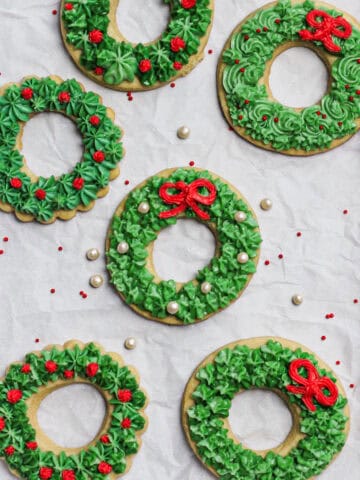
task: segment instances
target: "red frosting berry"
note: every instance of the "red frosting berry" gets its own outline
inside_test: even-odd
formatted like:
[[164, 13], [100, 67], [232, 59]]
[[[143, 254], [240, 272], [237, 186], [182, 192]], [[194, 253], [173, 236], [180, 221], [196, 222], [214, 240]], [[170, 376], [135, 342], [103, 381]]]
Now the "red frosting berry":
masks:
[[44, 200], [46, 197], [46, 191], [42, 189], [37, 189], [35, 192], [35, 197], [39, 200]]
[[45, 362], [45, 369], [46, 369], [48, 373], [55, 373], [57, 371], [58, 367], [57, 363], [51, 360], [49, 360]]
[[112, 472], [112, 466], [106, 462], [102, 461], [98, 466], [98, 469], [99, 473], [106, 475]]
[[99, 369], [99, 365], [96, 363], [91, 363], [87, 365], [86, 370], [86, 375], [89, 377], [94, 377], [97, 373]]
[[118, 392], [118, 398], [120, 401], [121, 402], [126, 403], [131, 401], [132, 399], [132, 394], [131, 390], [127, 389], [119, 389]]
[[78, 177], [74, 179], [72, 184], [75, 189], [77, 190], [81, 190], [83, 187], [85, 182], [83, 178], [79, 177]]
[[14, 454], [15, 452], [15, 448], [11, 445], [7, 447], [4, 450], [5, 454], [8, 456], [10, 456]]
[[99, 30], [95, 29], [91, 31], [90, 31], [88, 35], [88, 37], [91, 43], [98, 44], [102, 42], [103, 40], [103, 33]]
[[64, 9], [68, 11], [73, 10], [73, 4], [71, 3], [67, 3], [64, 5]]
[[20, 189], [22, 186], [22, 182], [20, 178], [15, 177], [10, 179], [10, 183], [11, 187], [12, 187], [16, 189]]
[[181, 0], [181, 6], [185, 9], [190, 9], [197, 5], [196, 4], [197, 0]]
[[186, 47], [186, 42], [180, 37], [175, 37], [171, 39], [170, 43], [170, 47], [173, 52], [178, 52]]
[[182, 63], [176, 61], [176, 62], [173, 63], [173, 68], [176, 70], [181, 70], [183, 66]]
[[60, 103], [69, 103], [71, 98], [70, 93], [65, 91], [64, 92], [60, 92], [58, 96], [58, 99]]
[[70, 379], [74, 377], [74, 371], [70, 370], [65, 370], [63, 374], [66, 379]]
[[148, 59], [144, 59], [142, 60], [141, 60], [138, 66], [139, 69], [141, 73], [145, 73], [151, 70], [152, 69], [152, 65], [150, 60]]
[[96, 151], [93, 155], [93, 160], [98, 163], [104, 162], [105, 156], [104, 152], [100, 151]]
[[91, 116], [89, 120], [90, 124], [94, 126], [98, 126], [100, 123], [100, 118], [96, 115], [92, 115], [94, 116]]
[[26, 444], [26, 448], [28, 448], [30, 450], [35, 450], [39, 447], [38, 446], [37, 442], [27, 442]]
[[99, 66], [98, 66], [94, 69], [94, 73], [97, 75], [102, 75], [104, 72], [104, 68], [103, 68]]
[[31, 369], [31, 365], [27, 363], [23, 365], [21, 369], [21, 372], [26, 374], [30, 373]]
[[0, 417], [0, 431], [1, 431], [5, 428], [6, 424], [5, 419], [2, 417]]
[[105, 444], [106, 444], [110, 443], [110, 439], [108, 435], [104, 434], [106, 435], [104, 435], [100, 437], [100, 441]]
[[7, 392], [7, 401], [10, 403], [14, 404], [18, 402], [22, 399], [22, 391], [17, 389], [12, 389]]
[[49, 467], [41, 467], [39, 471], [39, 478], [42, 480], [48, 480], [52, 477], [53, 473], [53, 469]]
[[64, 470], [62, 473], [62, 477], [61, 475], [62, 480], [76, 480], [76, 476], [74, 471], [72, 470]]
[[122, 420], [121, 424], [122, 428], [127, 429], [129, 429], [130, 428], [132, 423], [130, 418], [126, 418]]
[[22, 98], [26, 100], [30, 100], [33, 96], [33, 90], [31, 88], [27, 87], [23, 89], [21, 93]]

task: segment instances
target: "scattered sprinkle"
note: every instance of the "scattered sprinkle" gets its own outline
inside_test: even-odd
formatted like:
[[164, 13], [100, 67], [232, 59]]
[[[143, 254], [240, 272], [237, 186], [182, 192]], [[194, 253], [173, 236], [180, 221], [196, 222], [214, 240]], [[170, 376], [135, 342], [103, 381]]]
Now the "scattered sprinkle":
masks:
[[271, 263], [270, 262], [269, 260], [265, 260], [264, 264], [267, 266]]
[[353, 301], [354, 304], [357, 304], [359, 301], [356, 297]]
[[299, 233], [298, 231], [296, 235], [298, 236], [296, 237], [301, 237], [302, 235], [303, 234], [299, 231]]
[[230, 126], [228, 128], [229, 131], [234, 131], [234, 128]]
[[10, 239], [6, 236], [4, 237], [3, 238], [3, 242], [8, 242], [9, 240]]
[[210, 50], [209, 48], [208, 53], [210, 56], [213, 52], [213, 50], [211, 49]]
[[325, 341], [326, 340], [326, 336], [324, 335], [322, 335], [321, 338], [322, 341]]
[[190, 165], [191, 167], [195, 165], [195, 162], [194, 161], [190, 161], [189, 163], [189, 167]]
[[283, 259], [283, 257], [284, 257], [282, 253], [281, 252], [278, 256], [279, 259]]
[[51, 11], [53, 12], [52, 13], [53, 15], [57, 15], [57, 10], [55, 9]]
[[334, 363], [336, 363], [336, 365], [340, 365], [341, 361], [340, 363], [340, 360], [338, 360]]
[[58, 249], [59, 252], [63, 251], [63, 247], [61, 246], [59, 246]]
[[176, 85], [173, 81], [170, 85], [171, 88], [175, 88]]
[[348, 210], [346, 209], [344, 209], [343, 212], [344, 215], [348, 214]]
[[0, 249], [0, 255], [4, 254], [4, 250]]
[[328, 313], [330, 314], [326, 314], [325, 317], [327, 319], [331, 319], [335, 317], [335, 314], [333, 313]]
[[54, 294], [56, 292], [55, 288], [51, 288], [50, 291], [51, 294]]
[[124, 183], [125, 185], [129, 185], [130, 181], [129, 183], [129, 180], [125, 180]]
[[355, 386], [352, 382], [349, 386], [349, 388], [353, 389]]
[[78, 293], [83, 297], [81, 298], [86, 299], [88, 295], [85, 293], [87, 292], [81, 291]]
[[39, 343], [40, 341], [40, 339], [39, 338], [35, 338], [35, 343]]

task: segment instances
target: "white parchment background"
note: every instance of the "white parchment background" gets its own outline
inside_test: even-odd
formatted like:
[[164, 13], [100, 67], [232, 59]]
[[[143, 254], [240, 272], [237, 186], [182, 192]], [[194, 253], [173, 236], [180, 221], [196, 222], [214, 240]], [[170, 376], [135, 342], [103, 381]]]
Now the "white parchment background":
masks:
[[[234, 26], [252, 11], [262, 5], [261, 1], [217, 0], [214, 24], [208, 47], [214, 51], [187, 77], [176, 82], [176, 88], [165, 87], [160, 90], [134, 95], [134, 102], [128, 102], [125, 94], [105, 89], [91, 82], [76, 69], [62, 45], [58, 25], [59, 18], [51, 13], [59, 4], [50, 0], [0, 0], [0, 84], [20, 80], [23, 76], [57, 74], [64, 78], [76, 78], [103, 97], [104, 103], [115, 110], [117, 123], [125, 130], [124, 142], [127, 153], [121, 165], [121, 176], [112, 183], [109, 196], [97, 202], [93, 210], [66, 223], [59, 221], [50, 226], [20, 223], [11, 215], [0, 213], [0, 246], [5, 252], [0, 258], [0, 370], [2, 375], [7, 364], [22, 359], [25, 353], [52, 343], [62, 343], [71, 338], [99, 341], [106, 349], [119, 352], [127, 363], [136, 366], [151, 400], [147, 411], [150, 421], [141, 450], [127, 476], [128, 480], [203, 480], [213, 478], [194, 457], [185, 441], [180, 423], [180, 405], [183, 388], [192, 371], [203, 358], [218, 347], [236, 339], [266, 335], [287, 337], [307, 345], [332, 366], [343, 382], [349, 398], [352, 416], [351, 434], [342, 454], [320, 477], [327, 480], [356, 478], [360, 467], [360, 414], [359, 389], [349, 389], [349, 383], [359, 384], [360, 304], [354, 304], [352, 299], [360, 297], [360, 196], [359, 134], [338, 149], [310, 158], [292, 158], [255, 148], [229, 130], [217, 103], [215, 71], [221, 48]], [[258, 271], [245, 294], [229, 308], [201, 324], [182, 328], [171, 328], [140, 318], [123, 304], [109, 285], [93, 291], [88, 285], [90, 274], [105, 274], [104, 257], [93, 263], [84, 258], [89, 247], [103, 248], [106, 231], [114, 208], [135, 185], [164, 168], [187, 165], [193, 159], [197, 166], [210, 169], [232, 182], [244, 195], [257, 212], [264, 241]], [[81, 143], [71, 122], [55, 114], [43, 114], [29, 122], [25, 130], [23, 152], [35, 172], [47, 175], [68, 171], [81, 155]], [[102, 401], [92, 390], [75, 387], [47, 400], [40, 413], [41, 422], [54, 439], [65, 445], [81, 445], [95, 433], [100, 418]], [[180, 222], [176, 228], [160, 233], [155, 260], [160, 273], [188, 279], [212, 257], [213, 240], [204, 227]], [[235, 400], [231, 419], [234, 429], [254, 447], [273, 446], [290, 424], [289, 417], [272, 395]], [[280, 59], [272, 80], [274, 88], [283, 101], [293, 101], [300, 106], [317, 100], [325, 84], [325, 75], [314, 55], [306, 51]], [[158, 35], [166, 24], [168, 11], [160, 0], [122, 0], [117, 16], [123, 32], [133, 41], [148, 41]], [[360, 19], [360, 3], [353, 0], [333, 0], [336, 6]], [[176, 129], [183, 123], [191, 127], [191, 138], [186, 141], [177, 140]], [[134, 351], [124, 351], [123, 342], [129, 334], [137, 338], [138, 346]], [[273, 200], [273, 209], [267, 213], [260, 210], [259, 202], [265, 195]], [[298, 307], [291, 305], [291, 296], [297, 292], [304, 294], [304, 303]], [[13, 478], [1, 463], [0, 478], [6, 480]], [[87, 290], [88, 299], [79, 297], [79, 290]], [[335, 312], [335, 318], [326, 321], [325, 313]], [[4, 235], [9, 237], [9, 243], [1, 242]], [[56, 288], [56, 295], [49, 294], [50, 288]], [[301, 80], [293, 84], [296, 72]], [[277, 259], [280, 252], [284, 254], [284, 260]]]

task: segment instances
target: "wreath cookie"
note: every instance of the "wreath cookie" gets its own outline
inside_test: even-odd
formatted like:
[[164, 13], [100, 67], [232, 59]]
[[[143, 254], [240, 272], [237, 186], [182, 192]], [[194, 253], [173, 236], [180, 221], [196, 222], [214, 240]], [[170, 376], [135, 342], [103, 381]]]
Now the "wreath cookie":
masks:
[[[109, 230], [106, 244], [108, 267], [112, 283], [124, 301], [138, 313], [147, 318], [169, 324], [182, 325], [204, 320], [226, 307], [241, 295], [256, 270], [261, 240], [255, 215], [241, 194], [227, 182], [214, 174], [204, 170], [189, 168], [165, 170], [136, 187], [122, 202], [116, 211]], [[178, 218], [192, 218], [203, 222], [212, 232], [217, 240], [216, 252], [209, 265], [199, 271], [193, 280], [185, 283], [178, 283], [173, 280], [163, 281], [156, 273], [152, 258], [153, 246], [159, 232], [164, 228], [176, 223]]]
[[[0, 89], [0, 210], [7, 212], [14, 211], [17, 218], [23, 221], [37, 220], [42, 223], [53, 223], [57, 218], [68, 220], [75, 216], [77, 210], [86, 211], [92, 208], [97, 197], [103, 197], [109, 191], [108, 183], [119, 175], [118, 162], [123, 158], [123, 149], [120, 140], [122, 132], [114, 123], [114, 112], [102, 105], [101, 98], [95, 93], [85, 92], [81, 84], [74, 80], [63, 81], [58, 77], [51, 77], [41, 79], [32, 77], [24, 79], [22, 83], [6, 85]], [[81, 133], [84, 150], [83, 158], [78, 162], [70, 173], [65, 173], [56, 178], [52, 176], [48, 178], [38, 177], [29, 169], [24, 158], [20, 153], [22, 146], [21, 139], [25, 123], [35, 115], [44, 112], [55, 112], [63, 114], [74, 122]]]
[[[360, 25], [354, 18], [322, 2], [281, 0], [267, 5], [251, 14], [235, 28], [225, 46], [218, 67], [218, 90], [220, 103], [227, 120], [239, 135], [259, 147], [291, 155], [310, 155], [331, 149], [345, 142], [360, 129]], [[278, 103], [272, 95], [269, 85], [269, 77], [273, 60], [286, 49], [299, 46], [307, 47], [314, 51], [324, 63], [329, 73], [328, 91], [317, 104], [304, 108], [291, 108]]]
[[[307, 480], [321, 473], [342, 449], [349, 431], [349, 411], [344, 391], [339, 381], [329, 367], [314, 354], [304, 347], [292, 341], [279, 338], [262, 337], [243, 340], [232, 343], [211, 354], [199, 365], [187, 384], [183, 397], [182, 410], [182, 422], [187, 439], [193, 451], [207, 469], [217, 476], [229, 480], [251, 480], [256, 479], [277, 480], [281, 479], [294, 480]], [[231, 430], [228, 419], [232, 400], [237, 393], [253, 388], [270, 390], [280, 396], [291, 412], [293, 421], [292, 429], [282, 444], [275, 448], [263, 451], [254, 451], [239, 442]]]
[[[0, 383], [0, 454], [4, 459], [12, 473], [24, 480], [91, 480], [114, 479], [125, 472], [130, 468], [133, 455], [138, 451], [140, 444], [140, 435], [145, 429], [147, 421], [143, 411], [147, 400], [143, 391], [139, 389], [137, 372], [130, 367], [124, 366], [122, 359], [116, 353], [104, 353], [101, 347], [92, 343], [85, 345], [78, 341], [71, 341], [62, 346], [49, 346], [45, 350], [28, 354], [25, 358], [25, 362], [10, 365], [4, 378]], [[53, 391], [66, 386], [81, 383], [92, 385], [100, 392], [106, 403], [106, 412], [103, 424], [95, 439], [83, 448], [63, 448], [54, 443], [41, 429], [37, 421], [37, 411], [42, 400]]]
[[64, 44], [76, 64], [88, 77], [106, 87], [124, 91], [142, 91], [157, 88], [188, 74], [203, 58], [203, 54], [211, 29], [214, 0], [163, 0], [170, 7], [170, 21], [165, 31], [158, 39], [146, 44], [135, 44], [128, 42], [118, 29], [116, 18], [116, 11], [120, 0], [63, 0], [61, 8], [61, 27]]

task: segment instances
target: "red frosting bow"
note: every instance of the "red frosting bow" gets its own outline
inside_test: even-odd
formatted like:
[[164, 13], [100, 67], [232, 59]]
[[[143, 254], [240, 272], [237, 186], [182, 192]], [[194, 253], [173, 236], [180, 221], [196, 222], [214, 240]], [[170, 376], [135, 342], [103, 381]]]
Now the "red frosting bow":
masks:
[[[289, 374], [292, 379], [301, 386], [290, 385], [286, 386], [288, 391], [295, 394], [301, 394], [303, 402], [309, 410], [316, 411], [316, 407], [313, 402], [313, 396], [319, 404], [329, 407], [334, 405], [336, 403], [338, 396], [338, 390], [334, 382], [329, 378], [325, 376], [321, 377], [313, 363], [306, 359], [296, 359], [290, 363], [289, 370]], [[299, 370], [302, 366], [307, 372], [307, 377], [302, 376], [299, 374]], [[325, 395], [323, 391], [325, 389], [329, 391], [330, 395]]]
[[[307, 30], [300, 30], [298, 33], [303, 40], [307, 40], [320, 41], [328, 51], [337, 53], [341, 51], [341, 48], [333, 42], [332, 36], [335, 36], [339, 38], [346, 39], [352, 34], [352, 27], [350, 23], [342, 17], [333, 17], [327, 13], [321, 10], [311, 10], [306, 16], [306, 20], [309, 25], [315, 29], [315, 32]], [[337, 28], [342, 26], [342, 29]]]
[[[159, 195], [165, 203], [178, 205], [178, 206], [170, 210], [159, 213], [159, 218], [167, 218], [175, 216], [183, 212], [190, 207], [201, 220], [209, 220], [210, 218], [209, 214], [201, 209], [197, 204], [210, 205], [214, 203], [217, 193], [215, 185], [208, 180], [203, 178], [200, 178], [187, 185], [184, 181], [180, 181], [173, 183], [167, 182], [162, 185], [159, 190]], [[208, 195], [202, 195], [197, 190], [202, 187], [205, 187], [209, 193]], [[173, 188], [180, 191], [179, 193], [169, 194], [167, 190]]]

